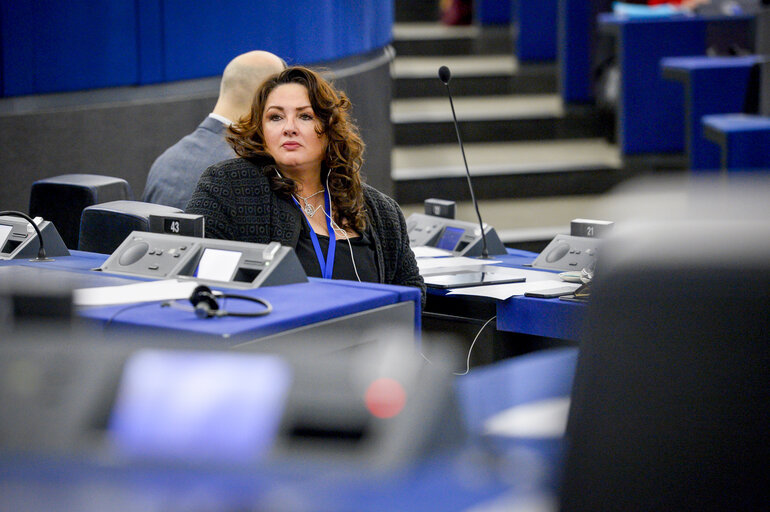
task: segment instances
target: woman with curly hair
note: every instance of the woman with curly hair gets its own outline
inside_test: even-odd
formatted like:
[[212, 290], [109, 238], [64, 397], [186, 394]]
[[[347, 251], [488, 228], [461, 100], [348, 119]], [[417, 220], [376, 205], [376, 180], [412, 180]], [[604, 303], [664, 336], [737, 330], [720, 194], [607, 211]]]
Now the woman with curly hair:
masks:
[[294, 248], [308, 276], [415, 286], [426, 290], [410, 247], [403, 214], [394, 200], [362, 182], [364, 144], [349, 116], [350, 103], [345, 94], [337, 90], [319, 74], [307, 68], [294, 66], [268, 78], [257, 91], [250, 113], [229, 127], [227, 139], [239, 157], [213, 165], [204, 172], [186, 208], [188, 213], [205, 215], [207, 237], [259, 243], [277, 242]]

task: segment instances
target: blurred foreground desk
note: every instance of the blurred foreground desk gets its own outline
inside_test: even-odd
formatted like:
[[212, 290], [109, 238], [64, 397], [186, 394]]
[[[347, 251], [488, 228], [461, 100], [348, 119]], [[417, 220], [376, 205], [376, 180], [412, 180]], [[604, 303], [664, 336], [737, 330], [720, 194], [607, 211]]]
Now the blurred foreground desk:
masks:
[[[79, 308], [76, 315], [90, 323], [103, 327], [106, 334], [132, 332], [151, 335], [183, 337], [190, 340], [216, 340], [225, 348], [239, 348], [269, 350], [284, 339], [304, 337], [312, 347], [314, 340], [324, 339], [323, 350], [336, 350], [375, 338], [379, 328], [390, 337], [412, 343], [420, 336], [420, 291], [415, 288], [344, 281], [331, 281], [311, 278], [309, 282], [244, 290], [234, 290], [230, 292], [267, 299], [273, 306], [273, 312], [266, 316], [249, 318], [235, 317], [200, 319], [192, 312], [162, 306], [160, 301], [110, 306]], [[141, 281], [92, 271], [104, 262], [107, 255], [73, 251], [71, 256], [58, 258], [48, 263], [35, 263], [24, 260], [7, 261], [0, 264], [0, 275], [23, 277], [26, 282], [44, 281], [74, 288], [94, 287], [133, 283]], [[252, 311], [256, 304], [237, 300], [226, 300], [223, 307], [232, 311]]]
[[[364, 460], [341, 457], [353, 440], [341, 439], [336, 451], [330, 449], [325, 456], [268, 457], [248, 464], [186, 463], [184, 458], [169, 461], [116, 458], [101, 450], [96, 455], [29, 452], [0, 448], [0, 509], [32, 512], [53, 510], [102, 511], [222, 511], [247, 510], [294, 511], [368, 511], [555, 510], [555, 495], [561, 471], [564, 418], [540, 419], [535, 429], [513, 419], [507, 432], [486, 433], [485, 422], [505, 413], [520, 417], [526, 408], [537, 408], [558, 402], [562, 404], [570, 392], [577, 351], [573, 348], [536, 353], [502, 362], [453, 381], [460, 408], [468, 428], [469, 438], [458, 446], [417, 456], [409, 463], [387, 470], [375, 469]], [[7, 355], [9, 347], [0, 346], [0, 356]], [[420, 427], [408, 431], [418, 436]]]

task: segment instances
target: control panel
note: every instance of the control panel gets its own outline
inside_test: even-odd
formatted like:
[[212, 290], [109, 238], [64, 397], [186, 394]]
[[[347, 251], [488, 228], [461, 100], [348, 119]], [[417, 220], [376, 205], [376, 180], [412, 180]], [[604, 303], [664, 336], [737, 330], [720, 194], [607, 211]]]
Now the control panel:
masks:
[[[0, 260], [7, 260], [31, 258], [36, 257], [39, 249], [39, 243], [36, 232], [32, 225], [24, 218], [13, 216], [0, 216]], [[55, 227], [51, 222], [36, 217], [35, 221], [42, 236], [47, 257], [64, 256], [70, 256], [69, 251]]]
[[560, 234], [555, 237], [533, 262], [532, 267], [554, 270], [566, 271], [575, 270], [579, 271], [585, 268], [590, 268], [594, 266], [597, 257], [597, 253], [601, 240], [596, 238], [583, 237]]
[[[413, 213], [407, 220], [407, 227], [411, 247], [428, 246], [446, 250], [452, 252], [456, 256], [480, 256], [482, 251], [482, 245], [481, 229], [478, 223], [469, 222], [423, 214]], [[506, 250], [497, 233], [490, 225], [484, 225], [488, 252], [490, 255], [505, 254]]]
[[293, 249], [274, 242], [267, 244], [260, 244], [134, 231], [129, 235], [100, 268], [103, 272], [126, 275], [162, 279], [191, 279], [205, 284], [243, 288], [253, 288], [302, 282], [307, 282], [307, 276]]

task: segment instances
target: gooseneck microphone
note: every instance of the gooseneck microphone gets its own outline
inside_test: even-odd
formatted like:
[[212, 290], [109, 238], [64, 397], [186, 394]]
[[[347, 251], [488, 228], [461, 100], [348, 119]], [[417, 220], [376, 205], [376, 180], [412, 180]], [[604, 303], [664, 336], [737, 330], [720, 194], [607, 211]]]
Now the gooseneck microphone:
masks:
[[446, 86], [452, 113], [458, 141], [461, 150], [471, 197], [478, 219], [481, 231], [482, 243], [481, 259], [489, 259], [487, 244], [484, 228], [477, 201], [476, 201], [466, 157], [457, 119], [456, 116], [451, 93], [449, 86], [449, 82], [451, 78], [451, 72], [447, 66], [441, 66], [438, 71], [438, 76], [442, 82]]
[[39, 228], [32, 218], [22, 212], [14, 211], [0, 211], [0, 216], [15, 216], [23, 218], [29, 222], [36, 232], [39, 243], [39, 248], [37, 257], [29, 261], [34, 262], [47, 262], [54, 261], [46, 256], [42, 234]]

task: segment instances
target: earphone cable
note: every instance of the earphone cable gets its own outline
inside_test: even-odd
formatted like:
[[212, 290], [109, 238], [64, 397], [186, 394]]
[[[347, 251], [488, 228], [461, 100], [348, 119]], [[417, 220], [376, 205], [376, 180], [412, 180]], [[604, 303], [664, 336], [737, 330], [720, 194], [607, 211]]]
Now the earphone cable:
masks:
[[[342, 232], [348, 245], [354, 272], [359, 283], [362, 281], [358, 273], [356, 264], [352, 249], [352, 246], [347, 232], [340, 227], [336, 223], [332, 217], [331, 212], [326, 212], [324, 207], [322, 208], [326, 216], [328, 217], [335, 232], [338, 230]], [[331, 193], [328, 185], [329, 175], [331, 173], [327, 173], [326, 180], [326, 189], [330, 196], [329, 200], [330, 210], [332, 210], [332, 202]]]
[[[488, 324], [498, 316], [495, 315], [487, 320], [482, 326], [477, 333], [468, 351], [466, 362], [466, 370], [461, 373], [457, 372], [453, 372], [454, 375], [461, 376], [468, 374], [470, 369], [470, 359], [473, 348], [479, 337]], [[427, 356], [421, 351], [420, 352], [421, 357], [430, 364], [433, 364]]]

